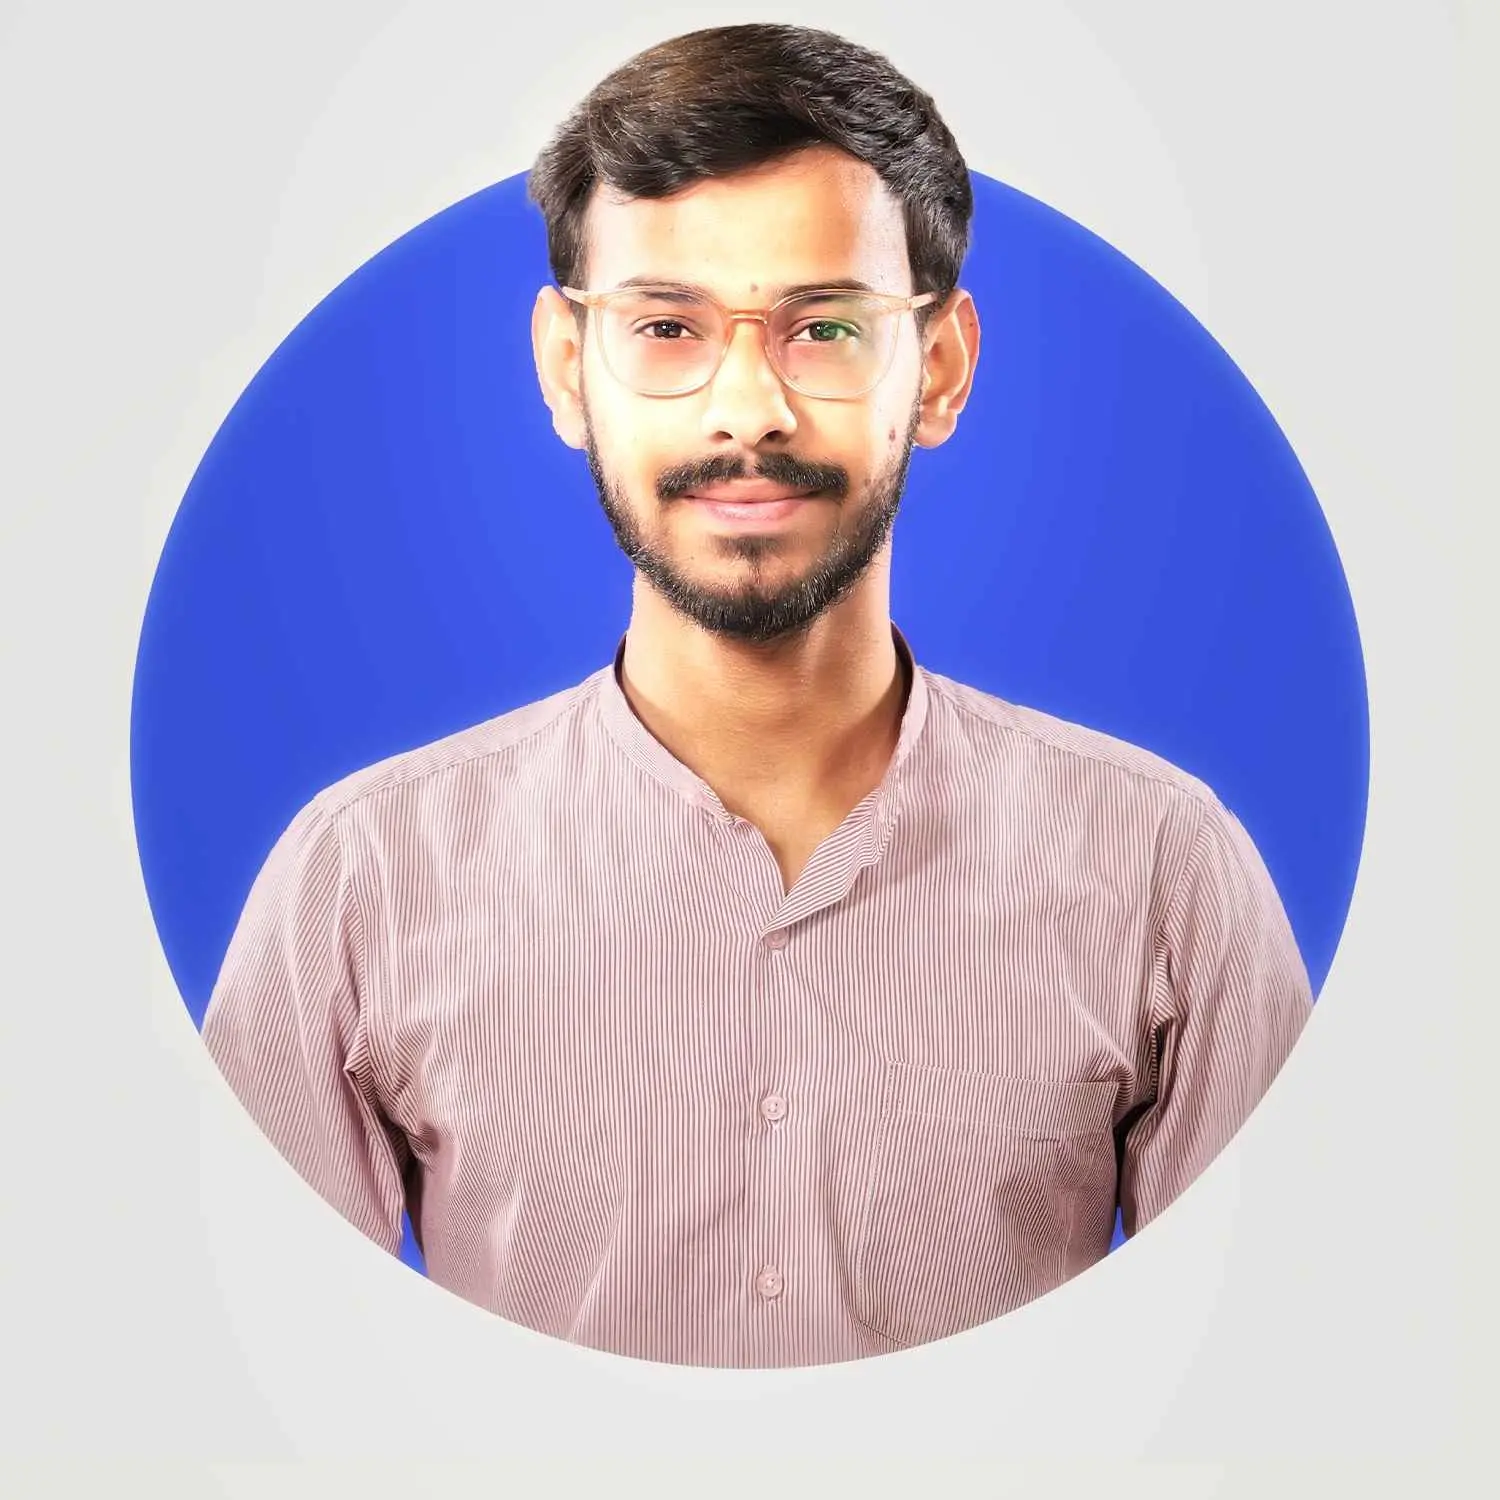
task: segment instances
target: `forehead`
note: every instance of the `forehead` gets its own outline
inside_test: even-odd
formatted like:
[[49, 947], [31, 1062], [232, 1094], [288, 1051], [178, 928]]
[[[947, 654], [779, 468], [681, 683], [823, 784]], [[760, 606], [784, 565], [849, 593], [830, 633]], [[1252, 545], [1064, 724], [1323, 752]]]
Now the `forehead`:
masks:
[[818, 148], [732, 176], [702, 180], [665, 199], [626, 199], [606, 188], [595, 194], [587, 214], [588, 282], [601, 289], [632, 277], [649, 276], [701, 285], [729, 301], [762, 298], [785, 286], [855, 278], [881, 290], [906, 293], [911, 287], [902, 206], [870, 166], [832, 148]]

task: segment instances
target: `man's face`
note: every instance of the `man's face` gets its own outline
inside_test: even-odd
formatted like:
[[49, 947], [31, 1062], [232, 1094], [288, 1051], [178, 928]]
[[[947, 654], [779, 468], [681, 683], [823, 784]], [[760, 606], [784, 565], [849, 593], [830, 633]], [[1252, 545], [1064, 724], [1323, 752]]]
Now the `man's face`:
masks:
[[[852, 401], [809, 398], [785, 386], [766, 360], [764, 324], [733, 322], [725, 361], [710, 384], [685, 396], [646, 397], [623, 385], [606, 369], [595, 326], [585, 336], [579, 381], [585, 448], [605, 513], [622, 548], [642, 574], [673, 607], [711, 633], [748, 641], [767, 641], [799, 632], [850, 591], [885, 547], [901, 495], [919, 414], [923, 351], [912, 313], [899, 317], [890, 372], [871, 392]], [[907, 297], [912, 291], [902, 212], [872, 169], [834, 150], [818, 149], [736, 177], [704, 181], [666, 200], [622, 200], [599, 193], [589, 208], [587, 290], [604, 291], [636, 277], [700, 287], [731, 309], [764, 311], [789, 288], [861, 281], [874, 290]], [[698, 494], [731, 499], [737, 483], [812, 495], [746, 520], [727, 519]]]

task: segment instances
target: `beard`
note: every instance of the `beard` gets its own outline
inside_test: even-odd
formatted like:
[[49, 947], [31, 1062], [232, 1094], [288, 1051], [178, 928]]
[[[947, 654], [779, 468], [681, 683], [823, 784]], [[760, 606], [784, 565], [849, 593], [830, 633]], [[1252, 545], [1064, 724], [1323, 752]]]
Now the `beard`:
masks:
[[[641, 531], [622, 491], [604, 472], [585, 402], [586, 458], [606, 517], [624, 554], [672, 608], [711, 634], [743, 642], [763, 644], [793, 637], [806, 631], [819, 616], [846, 596], [868, 569], [889, 537], [903, 494], [920, 413], [920, 401], [914, 402], [904, 439], [895, 457], [871, 480], [864, 501], [839, 529], [821, 556], [803, 576], [772, 587], [762, 580], [761, 561], [780, 555], [781, 539], [764, 535], [728, 536], [717, 539], [720, 550], [752, 564], [749, 581], [726, 588], [694, 581]], [[849, 490], [848, 474], [840, 467], [799, 460], [780, 453], [768, 453], [753, 471], [736, 458], [711, 459], [675, 467], [658, 476], [655, 499], [665, 505], [702, 486], [756, 477], [797, 490], [813, 490], [845, 507]]]

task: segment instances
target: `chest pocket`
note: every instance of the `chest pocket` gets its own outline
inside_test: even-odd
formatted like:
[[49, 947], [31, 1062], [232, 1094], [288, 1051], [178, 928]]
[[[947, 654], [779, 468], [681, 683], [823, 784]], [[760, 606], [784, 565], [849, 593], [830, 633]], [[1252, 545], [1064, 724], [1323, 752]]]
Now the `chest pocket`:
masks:
[[854, 1315], [867, 1327], [902, 1346], [939, 1339], [995, 1318], [1051, 1289], [1106, 1253], [1113, 1226], [1116, 1180], [1111, 1118], [1118, 1087], [1110, 1081], [1042, 1081], [890, 1063], [856, 1232], [853, 1277]]

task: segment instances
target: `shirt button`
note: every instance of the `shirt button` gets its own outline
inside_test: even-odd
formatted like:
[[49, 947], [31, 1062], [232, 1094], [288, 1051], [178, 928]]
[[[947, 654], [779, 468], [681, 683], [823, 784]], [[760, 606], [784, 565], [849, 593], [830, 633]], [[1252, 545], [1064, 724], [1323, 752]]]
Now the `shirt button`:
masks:
[[774, 950], [781, 950], [787, 946], [788, 936], [785, 930], [778, 929], [766, 935], [765, 942], [768, 947]]
[[765, 1119], [774, 1122], [779, 1121], [787, 1115], [787, 1104], [784, 1098], [773, 1094], [765, 1097], [761, 1102], [760, 1108]]
[[756, 1278], [755, 1287], [757, 1292], [763, 1299], [772, 1300], [780, 1296], [784, 1288], [784, 1278], [781, 1272], [772, 1265], [763, 1268]]

